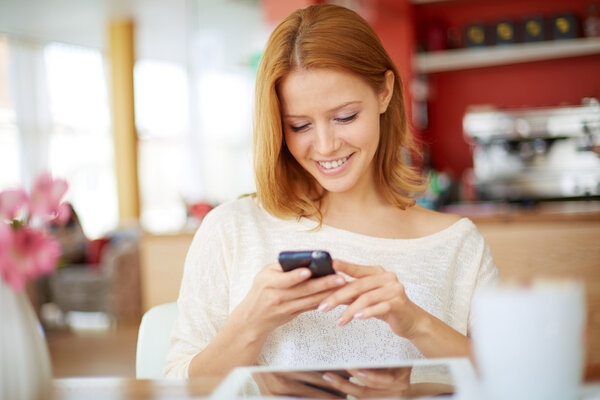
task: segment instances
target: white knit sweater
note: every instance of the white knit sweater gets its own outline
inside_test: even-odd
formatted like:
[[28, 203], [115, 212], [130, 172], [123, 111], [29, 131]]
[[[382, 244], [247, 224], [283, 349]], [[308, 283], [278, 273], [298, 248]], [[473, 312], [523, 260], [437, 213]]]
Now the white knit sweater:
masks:
[[[415, 239], [390, 239], [367, 236], [324, 225], [320, 230], [312, 230], [317, 224], [310, 220], [281, 220], [267, 213], [254, 198], [247, 197], [218, 206], [208, 214], [197, 232], [187, 255], [178, 302], [179, 316], [173, 328], [165, 372], [167, 376], [186, 377], [190, 360], [213, 339], [232, 311], [246, 296], [257, 272], [267, 264], [276, 262], [279, 251], [317, 249], [330, 251], [332, 257], [363, 265], [381, 265], [387, 270], [395, 272], [412, 301], [462, 334], [470, 332], [470, 306], [475, 287], [496, 283], [499, 279], [490, 251], [473, 223], [465, 217], [438, 233]], [[377, 319], [355, 320], [340, 328], [335, 322], [345, 306], [340, 306], [330, 312], [310, 311], [274, 330], [267, 339], [258, 360], [259, 364], [277, 366], [307, 366], [351, 363], [356, 364], [391, 362], [424, 357], [408, 340], [394, 334], [385, 323]]]

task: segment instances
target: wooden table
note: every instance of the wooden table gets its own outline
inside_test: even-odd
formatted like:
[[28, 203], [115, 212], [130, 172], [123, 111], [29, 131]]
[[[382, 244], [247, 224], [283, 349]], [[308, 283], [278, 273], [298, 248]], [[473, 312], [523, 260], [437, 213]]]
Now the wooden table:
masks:
[[52, 393], [47, 400], [78, 400], [82, 399], [123, 400], [136, 400], [149, 399], [156, 400], [167, 399], [172, 400], [189, 399], [208, 396], [217, 386], [221, 381], [223, 377], [206, 377], [186, 379], [137, 380], [132, 378], [99, 377], [87, 377], [83, 378], [74, 378], [54, 379]]

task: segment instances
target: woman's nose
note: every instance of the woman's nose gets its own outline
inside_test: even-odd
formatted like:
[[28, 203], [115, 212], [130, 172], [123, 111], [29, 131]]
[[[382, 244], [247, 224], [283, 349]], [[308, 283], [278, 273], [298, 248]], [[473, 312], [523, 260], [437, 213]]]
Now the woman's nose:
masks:
[[316, 130], [316, 135], [314, 141], [314, 147], [317, 152], [322, 155], [333, 154], [337, 149], [339, 141], [336, 139], [335, 133], [331, 127], [327, 125], [318, 126]]

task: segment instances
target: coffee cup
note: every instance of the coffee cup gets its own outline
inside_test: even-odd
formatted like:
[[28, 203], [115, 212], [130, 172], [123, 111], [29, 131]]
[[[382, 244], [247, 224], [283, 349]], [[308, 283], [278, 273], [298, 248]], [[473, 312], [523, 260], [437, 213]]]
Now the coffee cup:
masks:
[[523, 399], [566, 400], [578, 398], [584, 365], [585, 298], [583, 284], [577, 281], [539, 280], [526, 285], [503, 285], [493, 288], [486, 288], [476, 293], [473, 303], [473, 320], [472, 337], [474, 354], [480, 382], [479, 386], [482, 397], [489, 400], [510, 399]]

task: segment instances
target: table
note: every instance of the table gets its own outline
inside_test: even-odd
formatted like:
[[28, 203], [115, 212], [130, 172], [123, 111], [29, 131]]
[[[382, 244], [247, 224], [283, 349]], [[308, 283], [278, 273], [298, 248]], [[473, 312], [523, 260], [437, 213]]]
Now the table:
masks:
[[106, 377], [65, 378], [52, 380], [52, 394], [48, 396], [48, 400], [78, 400], [83, 399], [122, 400], [136, 400], [149, 399], [156, 400], [167, 399], [172, 400], [189, 399], [208, 396], [224, 378], [217, 376], [211, 376], [187, 379], [173, 379], [141, 380], [130, 378]]
[[[216, 377], [203, 377], [187, 379], [174, 379], [140, 380], [132, 378], [105, 377], [83, 377], [54, 379], [52, 383], [52, 392], [48, 395], [48, 400], [78, 400], [82, 399], [99, 400], [144, 400], [148, 399], [157, 400], [182, 400], [206, 397], [220, 384], [224, 377], [214, 376]], [[580, 400], [594, 400], [600, 398], [600, 381], [583, 384]]]

